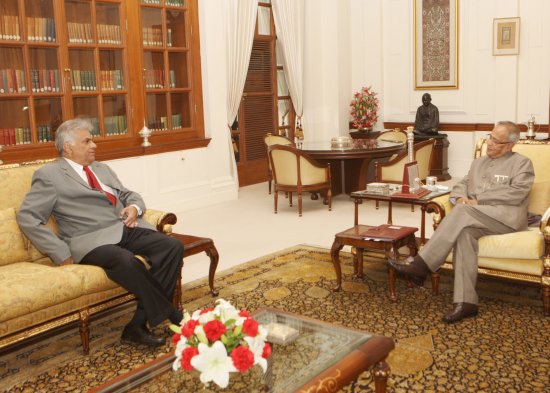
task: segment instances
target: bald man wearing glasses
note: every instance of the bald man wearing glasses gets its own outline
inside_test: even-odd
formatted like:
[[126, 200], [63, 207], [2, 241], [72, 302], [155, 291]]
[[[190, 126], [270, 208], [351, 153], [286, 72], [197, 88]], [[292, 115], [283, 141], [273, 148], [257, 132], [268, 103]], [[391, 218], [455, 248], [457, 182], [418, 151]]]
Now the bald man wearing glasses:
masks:
[[429, 241], [419, 252], [417, 256], [408, 258], [401, 262], [390, 259], [389, 263], [400, 273], [408, 277], [417, 285], [422, 286], [429, 273], [437, 271], [450, 253], [453, 249], [454, 283], [453, 309], [442, 318], [445, 323], [453, 323], [478, 314], [478, 297], [476, 292], [478, 239], [483, 236], [508, 233], [527, 229], [527, 216], [528, 196], [534, 180], [534, 170], [531, 161], [526, 157], [512, 151], [514, 144], [519, 140], [520, 130], [514, 122], [502, 121], [497, 123], [487, 139], [487, 154], [473, 161], [467, 176], [454, 186], [450, 195], [450, 200], [455, 206], [449, 215], [445, 217]]

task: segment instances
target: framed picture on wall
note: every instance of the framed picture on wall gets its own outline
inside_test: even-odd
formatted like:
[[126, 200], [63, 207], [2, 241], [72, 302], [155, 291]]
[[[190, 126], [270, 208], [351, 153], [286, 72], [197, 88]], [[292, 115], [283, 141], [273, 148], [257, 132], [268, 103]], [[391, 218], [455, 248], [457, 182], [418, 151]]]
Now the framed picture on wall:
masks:
[[519, 37], [520, 19], [518, 16], [513, 18], [498, 18], [493, 20], [493, 55], [497, 56], [502, 55], [519, 55]]
[[414, 0], [414, 73], [415, 89], [458, 89], [458, 83], [458, 0]]

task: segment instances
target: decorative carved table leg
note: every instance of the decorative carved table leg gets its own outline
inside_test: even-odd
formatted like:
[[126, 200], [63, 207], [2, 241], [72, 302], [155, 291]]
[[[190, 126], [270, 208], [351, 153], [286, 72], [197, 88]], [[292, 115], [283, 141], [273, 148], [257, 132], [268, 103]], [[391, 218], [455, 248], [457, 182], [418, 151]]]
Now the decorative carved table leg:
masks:
[[216, 271], [219, 259], [219, 255], [216, 248], [213, 243], [210, 247], [205, 250], [206, 254], [210, 257], [209, 278], [209, 283], [210, 291], [213, 297], [218, 296], [219, 292], [215, 289], [214, 284], [215, 273]]
[[440, 276], [439, 271], [437, 271], [431, 273], [431, 279], [432, 291], [434, 295], [438, 295], [439, 291], [439, 282]]
[[364, 275], [363, 270], [363, 249], [358, 247], [356, 247], [357, 257], [357, 277], [359, 278], [363, 278]]
[[89, 310], [87, 308], [80, 310], [79, 317], [79, 330], [84, 354], [87, 355], [89, 354]]
[[390, 369], [387, 363], [383, 360], [375, 365], [372, 371], [373, 377], [375, 384], [375, 393], [385, 393], [387, 385], [387, 380], [390, 374]]
[[339, 251], [343, 248], [344, 244], [340, 242], [339, 238], [335, 238], [330, 253], [336, 275], [336, 285], [333, 289], [334, 292], [340, 291], [342, 278], [341, 275], [341, 269], [339, 257]]
[[396, 278], [396, 273], [394, 268], [390, 266], [388, 266], [389, 272], [389, 281], [390, 295], [390, 299], [392, 302], [396, 302], [397, 300], [396, 290], [395, 286]]

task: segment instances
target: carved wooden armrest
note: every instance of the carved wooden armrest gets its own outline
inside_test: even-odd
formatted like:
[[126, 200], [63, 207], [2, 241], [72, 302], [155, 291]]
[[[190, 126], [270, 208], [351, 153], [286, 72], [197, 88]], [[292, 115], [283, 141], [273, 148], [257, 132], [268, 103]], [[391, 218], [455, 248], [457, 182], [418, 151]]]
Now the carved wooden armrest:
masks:
[[445, 216], [449, 214], [453, 207], [453, 206], [449, 200], [449, 195], [444, 195], [435, 198], [430, 201], [426, 206], [426, 212], [430, 213], [434, 213], [433, 220], [433, 225], [434, 231], [438, 227], [441, 221]]
[[143, 216], [144, 219], [152, 225], [160, 232], [170, 235], [172, 232], [172, 226], [177, 223], [177, 218], [175, 214], [157, 210], [151, 209], [147, 209]]

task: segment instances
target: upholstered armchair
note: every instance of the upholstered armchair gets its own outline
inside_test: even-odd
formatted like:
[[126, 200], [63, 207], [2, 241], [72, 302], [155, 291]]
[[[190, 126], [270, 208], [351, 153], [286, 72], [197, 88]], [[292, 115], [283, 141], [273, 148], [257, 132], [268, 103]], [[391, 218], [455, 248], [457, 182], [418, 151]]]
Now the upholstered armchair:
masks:
[[[375, 162], [375, 181], [378, 182], [402, 184], [405, 164], [408, 162], [408, 153], [406, 149], [402, 152], [394, 156], [387, 162]], [[430, 139], [425, 141], [420, 142], [413, 145], [413, 158], [417, 161], [419, 177], [423, 182], [430, 173], [432, 158], [432, 154], [435, 143], [435, 139]], [[379, 206], [379, 202], [376, 200], [376, 210]], [[410, 209], [414, 209], [413, 204]], [[390, 203], [389, 209], [391, 209], [391, 205]]]
[[[264, 138], [264, 142], [266, 146], [266, 150], [270, 146], [274, 144], [295, 146], [295, 144], [289, 139], [283, 136], [279, 135], [273, 135], [269, 132]], [[268, 155], [266, 155], [268, 166], [268, 189], [270, 195], [271, 193], [272, 184], [273, 178], [271, 164]]]
[[[545, 314], [550, 316], [550, 217], [545, 217], [538, 227], [531, 227], [526, 231], [497, 235], [484, 236], [479, 240], [478, 263], [478, 272], [486, 275], [524, 282], [536, 283], [542, 286], [543, 308]], [[534, 165], [535, 179], [533, 187], [529, 197], [529, 213], [543, 215], [550, 210], [550, 141], [539, 141], [521, 140], [513, 147], [514, 151], [530, 158]], [[434, 230], [440, 222], [451, 210], [453, 206], [449, 201], [447, 195], [433, 200], [439, 207], [440, 214], [436, 213], [434, 217]], [[475, 159], [486, 153], [486, 139], [477, 142], [475, 153]], [[442, 268], [452, 269], [452, 253], [447, 258]]]
[[322, 165], [305, 153], [293, 146], [279, 145], [273, 145], [268, 147], [268, 154], [273, 174], [274, 184], [274, 212], [277, 213], [278, 201], [278, 191], [289, 192], [289, 198], [290, 206], [292, 206], [292, 193], [296, 192], [298, 196], [298, 204], [299, 216], [302, 216], [302, 192], [319, 192], [324, 196], [323, 200], [328, 204], [329, 212], [331, 209], [331, 187], [330, 164]]
[[[408, 160], [408, 153], [406, 150], [393, 157], [387, 162], [375, 162], [375, 179], [377, 182], [392, 183], [402, 183], [403, 177], [404, 167]], [[413, 158], [417, 161], [420, 180], [424, 180], [428, 176], [430, 172], [432, 155], [435, 139], [431, 139], [417, 143], [413, 145]]]

